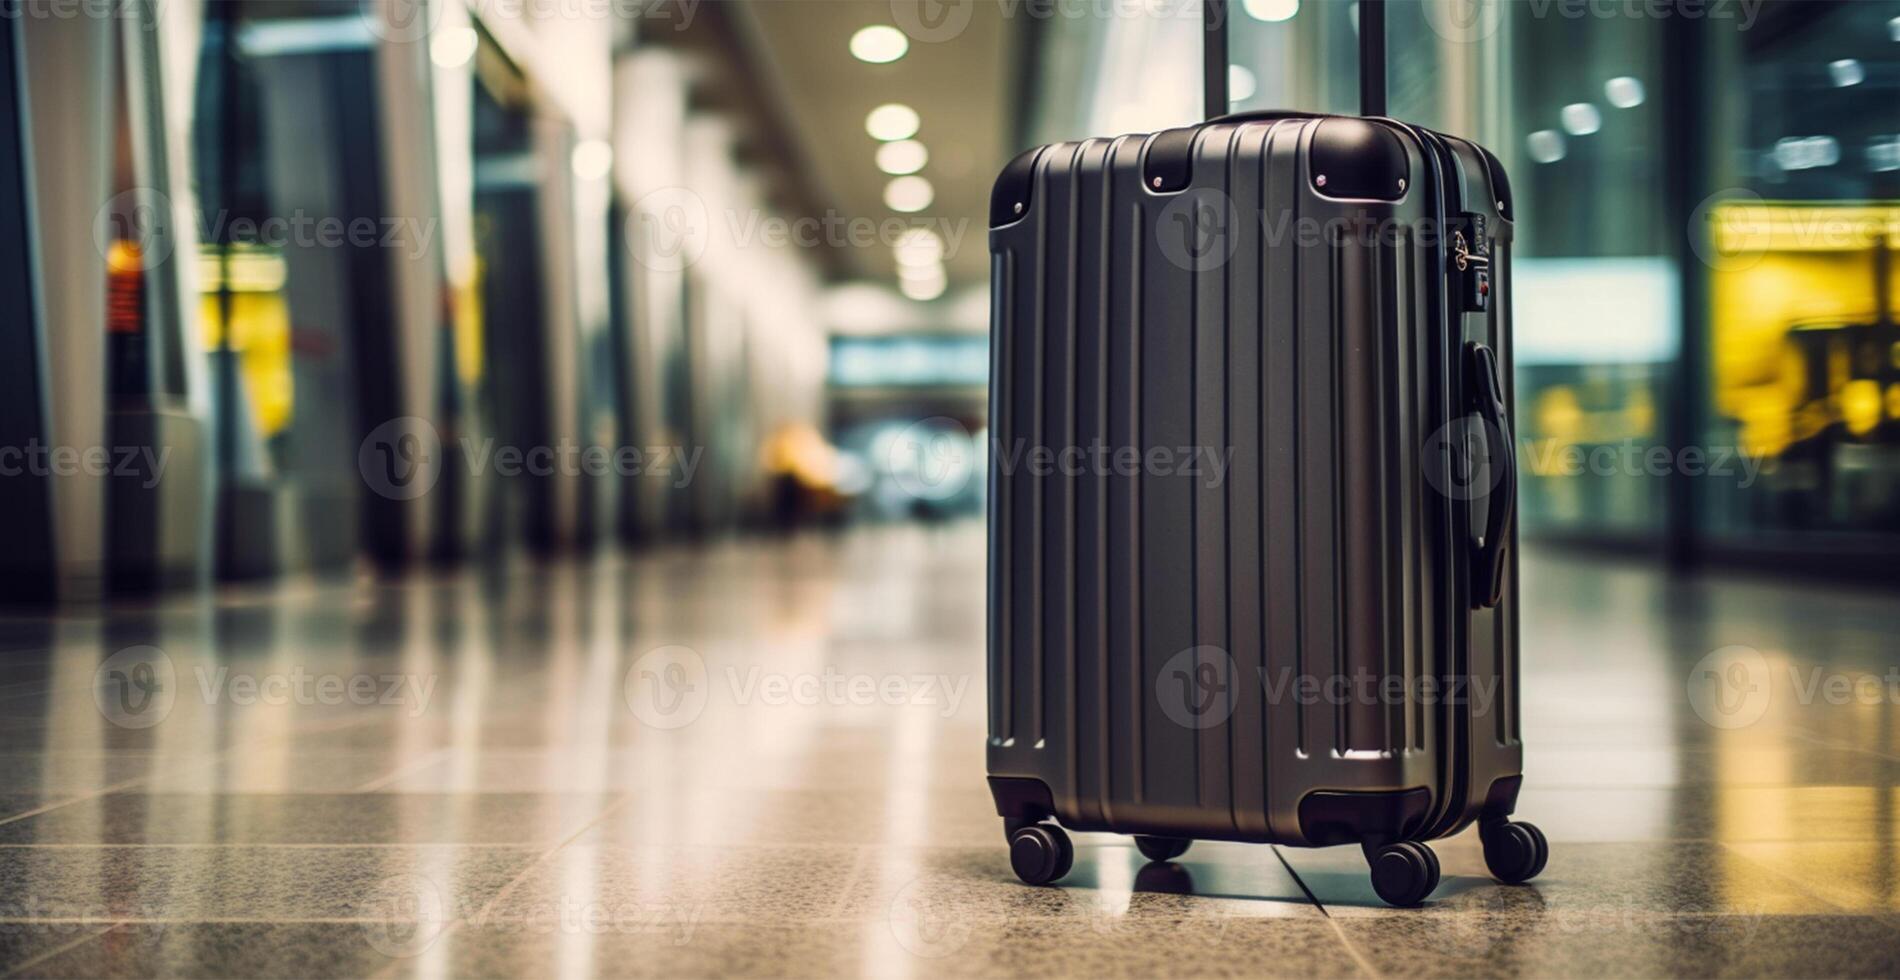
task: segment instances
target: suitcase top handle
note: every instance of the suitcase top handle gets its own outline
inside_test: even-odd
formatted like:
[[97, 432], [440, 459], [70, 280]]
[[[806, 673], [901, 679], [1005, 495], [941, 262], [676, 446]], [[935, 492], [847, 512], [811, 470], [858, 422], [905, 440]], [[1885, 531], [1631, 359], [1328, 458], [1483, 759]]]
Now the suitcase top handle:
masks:
[[[1359, 0], [1358, 9], [1360, 114], [1366, 116], [1385, 116], [1386, 112], [1385, 0]], [[1229, 97], [1228, 0], [1203, 0], [1204, 49], [1203, 54], [1204, 84], [1204, 113], [1209, 122], [1229, 114]]]

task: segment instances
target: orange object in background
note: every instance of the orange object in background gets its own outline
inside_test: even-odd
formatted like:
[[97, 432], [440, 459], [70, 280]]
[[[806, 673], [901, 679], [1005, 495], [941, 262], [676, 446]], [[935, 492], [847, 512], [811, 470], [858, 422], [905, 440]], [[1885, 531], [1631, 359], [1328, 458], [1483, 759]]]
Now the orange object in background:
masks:
[[141, 249], [132, 241], [121, 239], [112, 242], [107, 255], [107, 332], [117, 334], [135, 334], [141, 332], [144, 326], [143, 299], [144, 288], [143, 257]]

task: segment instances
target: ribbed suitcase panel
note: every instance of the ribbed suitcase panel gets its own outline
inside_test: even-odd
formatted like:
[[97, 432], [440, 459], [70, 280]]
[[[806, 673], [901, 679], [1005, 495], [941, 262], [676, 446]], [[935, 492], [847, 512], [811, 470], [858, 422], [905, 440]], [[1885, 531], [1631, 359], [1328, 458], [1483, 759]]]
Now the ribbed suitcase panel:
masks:
[[[1265, 668], [1267, 517], [1264, 398], [1265, 336], [1261, 318], [1268, 302], [1266, 277], [1246, 272], [1263, 268], [1266, 234], [1261, 222], [1241, 222], [1233, 233], [1233, 252], [1222, 279], [1227, 303], [1221, 367], [1225, 392], [1223, 423], [1232, 452], [1220, 504], [1226, 534], [1218, 553], [1226, 571], [1224, 637], [1218, 642], [1231, 653], [1235, 673], [1244, 690], [1258, 692]], [[1229, 724], [1219, 730], [1228, 754], [1229, 809], [1238, 835], [1271, 838], [1266, 787], [1268, 741], [1265, 699], [1255, 694], [1237, 698]], [[1272, 133], [1296, 128], [1248, 127], [1236, 132], [1228, 164], [1228, 191], [1238, 215], [1262, 214], [1266, 186], [1266, 147]]]
[[[1164, 222], [1202, 218], [1143, 185], [1144, 136], [1053, 145], [1038, 158], [1029, 215], [993, 237], [991, 772], [1042, 778], [1071, 826], [1261, 840], [1300, 840], [1296, 804], [1309, 791], [1437, 786], [1446, 709], [1384, 694], [1450, 668], [1449, 650], [1467, 641], [1472, 671], [1503, 674], [1497, 715], [1483, 719], [1486, 743], [1516, 741], [1515, 595], [1498, 614], [1465, 615], [1449, 557], [1458, 528], [1448, 499], [1426, 490], [1427, 439], [1452, 413], [1445, 377], [1455, 350], [1440, 319], [1437, 252], [1413, 233], [1426, 201], [1401, 206], [1338, 201], [1315, 195], [1304, 162], [1316, 120], [1208, 126], [1199, 135], [1192, 187], [1222, 190], [1241, 219], [1226, 229], [1229, 260], [1195, 270], [1168, 255]], [[1162, 707], [1157, 691], [1231, 657], [1232, 712], [1216, 724], [1185, 724]], [[1367, 239], [1332, 233], [1291, 243], [1302, 226], [1360, 212], [1399, 217], [1400, 234]], [[1198, 454], [1196, 475], [1125, 474], [1115, 450]], [[1302, 678], [1375, 686], [1299, 696]], [[1079, 471], [1041, 452], [1082, 451]], [[1498, 283], [1509, 281], [1508, 249], [1499, 248]]]
[[[1094, 470], [1085, 470], [1073, 478], [1074, 603], [1074, 760], [1077, 804], [1087, 821], [1108, 821], [1103, 802], [1108, 792], [1110, 719], [1108, 658], [1102, 654], [1109, 637], [1107, 514], [1107, 480]], [[1075, 296], [1073, 444], [1079, 446], [1108, 445], [1108, 343], [1103, 324], [1111, 303], [1109, 215], [1105, 168], [1110, 142], [1097, 140], [1085, 144], [1076, 164], [1075, 220], [1077, 241], [1086, 244], [1075, 256], [1078, 285]]]

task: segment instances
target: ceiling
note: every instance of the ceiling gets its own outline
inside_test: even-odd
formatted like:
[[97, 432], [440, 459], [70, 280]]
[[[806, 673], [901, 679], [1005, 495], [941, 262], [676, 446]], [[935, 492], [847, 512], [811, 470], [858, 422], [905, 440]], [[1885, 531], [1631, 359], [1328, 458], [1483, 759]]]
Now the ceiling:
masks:
[[[968, 26], [941, 41], [912, 40], [907, 55], [889, 64], [870, 64], [855, 59], [848, 48], [853, 34], [865, 26], [894, 23], [905, 11], [889, 0], [765, 0], [743, 5], [742, 29], [762, 84], [771, 89], [786, 119], [804, 195], [820, 210], [844, 219], [898, 220], [939, 230], [948, 248], [945, 263], [951, 289], [987, 281], [987, 198], [994, 175], [1013, 153], [1007, 142], [1015, 111], [1010, 96], [1015, 70], [1015, 42], [1022, 26], [1005, 20], [1002, 4], [963, 4], [959, 9], [970, 14]], [[921, 173], [935, 188], [934, 204], [917, 214], [904, 215], [886, 208], [882, 196], [889, 179], [873, 162], [878, 142], [865, 131], [865, 117], [875, 106], [897, 101], [915, 108], [923, 121], [917, 138], [927, 146], [930, 160]], [[865, 278], [894, 286], [897, 267], [887, 240], [867, 245], [842, 244], [825, 263], [835, 276]]]

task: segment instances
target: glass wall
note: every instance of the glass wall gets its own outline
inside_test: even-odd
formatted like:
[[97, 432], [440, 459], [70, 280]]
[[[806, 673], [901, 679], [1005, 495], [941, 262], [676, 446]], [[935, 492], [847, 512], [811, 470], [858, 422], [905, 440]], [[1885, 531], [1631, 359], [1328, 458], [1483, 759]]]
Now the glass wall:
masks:
[[1715, 118], [1717, 191], [1701, 207], [1702, 257], [1708, 269], [1708, 391], [1705, 441], [1730, 446], [1761, 461], [1758, 480], [1708, 482], [1699, 500], [1712, 536], [1720, 545], [1773, 551], [1823, 549], [1892, 554], [1900, 545], [1900, 338], [1894, 319], [1894, 253], [1900, 234], [1900, 5], [1890, 3], [1784, 4], [1764, 10], [1764, 23], [1723, 52], [1736, 83]]

